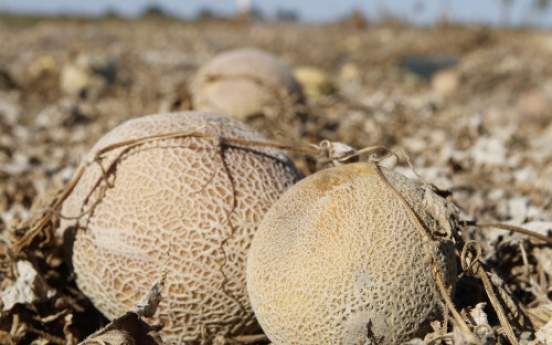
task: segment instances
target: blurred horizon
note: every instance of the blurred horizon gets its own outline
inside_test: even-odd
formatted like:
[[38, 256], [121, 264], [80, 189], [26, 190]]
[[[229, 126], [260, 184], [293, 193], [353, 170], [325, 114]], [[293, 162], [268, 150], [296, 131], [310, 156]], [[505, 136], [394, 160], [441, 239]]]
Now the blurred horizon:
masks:
[[0, 13], [12, 15], [103, 17], [107, 15], [128, 18], [137, 18], [152, 11], [180, 19], [193, 19], [203, 16], [232, 17], [239, 13], [241, 8], [248, 8], [257, 15], [268, 20], [288, 20], [312, 23], [321, 23], [334, 22], [347, 17], [354, 13], [361, 14], [368, 22], [377, 22], [392, 18], [401, 22], [414, 25], [432, 25], [446, 18], [450, 23], [516, 27], [527, 26], [545, 28], [552, 28], [552, 15], [551, 2], [547, 0], [489, 0], [485, 1], [471, 0], [395, 0], [391, 2], [380, 0], [367, 1], [345, 0], [338, 2], [331, 0], [307, 1], [281, 0], [189, 0], [185, 2], [174, 0], [99, 0], [92, 2], [80, 2], [76, 3], [72, 0], [26, 0], [22, 1], [2, 0], [0, 4]]

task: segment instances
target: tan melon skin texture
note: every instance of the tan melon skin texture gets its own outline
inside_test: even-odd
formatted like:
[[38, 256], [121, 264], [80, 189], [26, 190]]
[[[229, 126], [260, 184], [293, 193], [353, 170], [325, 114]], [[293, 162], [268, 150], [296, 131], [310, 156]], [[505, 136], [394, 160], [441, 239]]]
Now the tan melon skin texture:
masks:
[[[114, 188], [108, 188], [95, 207], [104, 185], [98, 165], [90, 165], [70, 196], [63, 204], [62, 215], [75, 217], [91, 209], [78, 220], [62, 219], [60, 230], [70, 233], [76, 227], [72, 261], [78, 286], [93, 302], [96, 307], [110, 319], [120, 316], [135, 305], [161, 275], [169, 250], [170, 256], [160, 307], [152, 323], [163, 323], [165, 327], [161, 334], [166, 344], [183, 343], [192, 344], [207, 343], [214, 334], [233, 335], [259, 330], [245, 292], [245, 259], [253, 234], [265, 213], [281, 194], [301, 177], [287, 156], [279, 150], [257, 147], [246, 149], [225, 148], [223, 162], [218, 142], [214, 139], [184, 137], [159, 140], [129, 149], [121, 148], [109, 153], [102, 163]], [[127, 121], [101, 138], [83, 161], [91, 161], [96, 151], [112, 144], [153, 135], [193, 130], [210, 135], [264, 141], [264, 137], [239, 121], [210, 113], [185, 112], [147, 116]]]
[[239, 48], [220, 53], [201, 67], [194, 77], [191, 83], [191, 90], [194, 109], [200, 110], [215, 111], [243, 120], [253, 115], [261, 114], [264, 107], [284, 98], [292, 96], [296, 102], [303, 98], [301, 87], [293, 75], [293, 70], [282, 60], [278, 56], [263, 50], [255, 48]]
[[[422, 236], [403, 204], [379, 175], [374, 165], [366, 163], [358, 163], [341, 167], [326, 169], [304, 179], [288, 190], [268, 212], [259, 227], [248, 255], [247, 270], [247, 288], [257, 319], [270, 340], [276, 345], [362, 345], [368, 343], [368, 327], [378, 344], [395, 344], [420, 334], [432, 319], [442, 317], [438, 303], [440, 299], [432, 271], [431, 258], [424, 246]], [[430, 231], [449, 231], [455, 224], [456, 207], [428, 190], [421, 189], [401, 174], [381, 168], [386, 178], [403, 196]], [[454, 289], [456, 272], [453, 242], [444, 238], [440, 241], [431, 241], [428, 246], [435, 256], [441, 273], [448, 287]]]

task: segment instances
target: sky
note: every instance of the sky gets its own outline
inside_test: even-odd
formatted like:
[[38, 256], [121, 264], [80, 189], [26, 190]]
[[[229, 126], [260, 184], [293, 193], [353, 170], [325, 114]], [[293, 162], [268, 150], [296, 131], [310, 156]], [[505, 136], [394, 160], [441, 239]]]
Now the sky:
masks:
[[[383, 13], [389, 13], [416, 24], [431, 24], [445, 12], [455, 21], [471, 23], [498, 24], [505, 18], [501, 0], [337, 0], [249, 0], [255, 8], [259, 9], [266, 17], [273, 17], [278, 10], [290, 10], [296, 12], [301, 20], [309, 22], [324, 22], [333, 21], [350, 13], [355, 9], [360, 9], [368, 19], [376, 19]], [[228, 15], [235, 13], [237, 2], [246, 0], [96, 0], [92, 1], [58, 0], [0, 0], [0, 12], [40, 14], [73, 14], [95, 16], [101, 15], [110, 9], [122, 15], [131, 17], [139, 15], [147, 6], [158, 5], [174, 15], [186, 18], [193, 18], [201, 9], [208, 8], [219, 14]], [[536, 0], [510, 0], [512, 4], [507, 21], [514, 25], [533, 23], [552, 28], [552, 8], [540, 13], [532, 9]]]

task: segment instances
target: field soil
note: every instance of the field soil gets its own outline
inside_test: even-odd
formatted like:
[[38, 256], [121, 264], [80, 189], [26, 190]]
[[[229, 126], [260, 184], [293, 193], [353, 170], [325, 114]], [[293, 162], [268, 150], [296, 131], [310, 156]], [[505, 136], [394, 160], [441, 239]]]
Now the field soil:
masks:
[[[516, 338], [523, 344], [552, 344], [552, 248], [533, 236], [512, 231], [473, 225], [479, 223], [506, 223], [551, 236], [552, 223], [552, 32], [524, 29], [514, 30], [447, 25], [416, 29], [396, 23], [376, 25], [352, 18], [328, 25], [222, 20], [186, 22], [163, 18], [148, 18], [139, 20], [105, 19], [99, 20], [20, 18], [1, 16], [0, 21], [0, 265], [1, 285], [0, 344], [75, 344], [108, 322], [78, 290], [70, 270], [62, 259], [62, 249], [50, 238], [57, 224], [54, 216], [37, 225], [76, 170], [78, 163], [99, 137], [125, 120], [154, 113], [194, 109], [189, 92], [189, 80], [203, 63], [224, 50], [246, 46], [262, 48], [279, 56], [292, 67], [313, 66], [325, 79], [324, 83], [317, 82], [302, 105], [276, 104], [246, 121], [275, 142], [302, 148], [326, 140], [341, 142], [359, 149], [380, 144], [398, 153], [398, 158], [389, 158], [380, 162], [421, 183], [427, 183], [447, 192], [461, 210], [461, 219], [466, 221], [459, 234], [465, 241], [476, 240], [481, 248], [479, 259], [496, 283], [494, 290]], [[482, 326], [490, 335], [480, 336], [488, 343], [510, 344], [507, 334], [479, 276], [465, 273], [459, 280], [454, 302], [472, 329]], [[420, 343], [440, 344], [463, 338], [453, 322], [429, 333]], [[290, 150], [289, 154], [306, 176], [316, 170], [315, 158]], [[149, 329], [143, 324], [136, 343], [155, 343], [155, 338], [140, 338]], [[215, 339], [220, 343], [238, 343], [244, 339]], [[474, 321], [473, 313], [487, 317]]]

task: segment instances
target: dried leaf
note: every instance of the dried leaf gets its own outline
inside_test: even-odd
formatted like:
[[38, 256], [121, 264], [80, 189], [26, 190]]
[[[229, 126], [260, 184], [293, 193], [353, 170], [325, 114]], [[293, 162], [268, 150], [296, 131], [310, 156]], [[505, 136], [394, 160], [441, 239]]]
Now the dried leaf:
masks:
[[79, 344], [82, 345], [92, 345], [96, 344], [101, 345], [107, 344], [114, 345], [163, 345], [160, 339], [148, 334], [155, 329], [140, 319], [140, 316], [134, 312], [128, 312], [124, 315], [114, 320], [104, 328], [91, 335]]
[[0, 295], [0, 299], [2, 303], [2, 311], [10, 310], [17, 303], [26, 304], [30, 304], [43, 302], [50, 298], [55, 294], [55, 290], [48, 286], [44, 278], [40, 275], [29, 261], [22, 261], [24, 260], [16, 262], [16, 268], [18, 273], [18, 277], [16, 281], [13, 285], [6, 288]]
[[152, 286], [148, 292], [136, 306], [131, 311], [141, 316], [146, 317], [150, 317], [154, 315], [161, 300], [161, 291], [163, 284], [163, 280], [157, 280]]
[[528, 344], [531, 345], [552, 345], [552, 318], [551, 320], [538, 330], [535, 335], [535, 339]]

